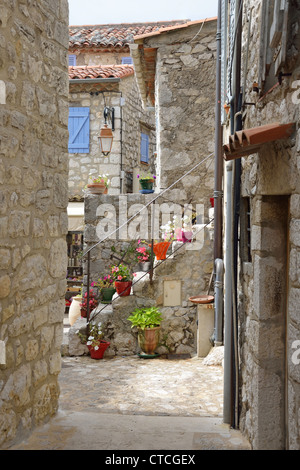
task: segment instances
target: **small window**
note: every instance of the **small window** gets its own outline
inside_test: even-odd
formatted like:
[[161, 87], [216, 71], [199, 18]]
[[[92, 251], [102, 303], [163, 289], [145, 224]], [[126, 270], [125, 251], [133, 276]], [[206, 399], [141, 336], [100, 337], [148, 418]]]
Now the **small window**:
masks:
[[76, 55], [69, 55], [69, 66], [76, 66]]
[[132, 57], [128, 56], [129, 57], [122, 57], [122, 64], [133, 64], [133, 60]]
[[241, 242], [241, 258], [243, 262], [252, 262], [251, 245], [251, 214], [250, 197], [245, 197], [241, 199], [241, 228], [240, 232]]
[[145, 132], [141, 132], [141, 162], [149, 164], [149, 135], [144, 133]]

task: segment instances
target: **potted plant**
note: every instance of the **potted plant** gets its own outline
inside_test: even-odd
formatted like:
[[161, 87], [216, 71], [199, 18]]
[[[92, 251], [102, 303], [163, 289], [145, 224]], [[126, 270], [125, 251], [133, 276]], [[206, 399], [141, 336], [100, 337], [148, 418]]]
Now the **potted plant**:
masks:
[[107, 194], [110, 181], [108, 175], [104, 174], [96, 176], [94, 176], [90, 175], [89, 177], [87, 186], [86, 186], [89, 191], [90, 192], [96, 194]]
[[150, 355], [155, 355], [155, 350], [159, 344], [160, 326], [162, 319], [162, 315], [157, 307], [136, 308], [128, 318], [128, 319], [132, 324], [132, 328], [137, 326], [138, 334], [138, 343], [141, 349], [145, 354]]
[[138, 178], [142, 189], [141, 188], [140, 193], [145, 194], [152, 193], [154, 192], [153, 185], [156, 178], [156, 177], [157, 176], [144, 173], [145, 174], [138, 174], [137, 177]]
[[98, 288], [100, 293], [100, 299], [101, 303], [110, 303], [114, 294], [116, 291], [114, 283], [114, 279], [110, 274], [108, 275], [98, 279], [97, 282], [93, 282], [91, 285], [94, 287]]
[[138, 246], [135, 251], [136, 251], [136, 261], [138, 262], [140, 271], [147, 272], [150, 270], [151, 262], [151, 250], [148, 244], [147, 245], [145, 241], [138, 240]]
[[176, 235], [177, 241], [181, 241], [184, 243], [191, 242], [192, 240], [193, 234], [192, 229], [192, 225], [188, 216], [184, 216], [180, 221], [180, 222], [177, 221], [177, 217], [175, 215], [174, 219], [175, 229], [174, 231]]
[[123, 264], [118, 264], [120, 265], [115, 265], [111, 267], [111, 274], [115, 283], [115, 287], [117, 292], [119, 296], [129, 296], [131, 291], [133, 276], [133, 274], [129, 268]]
[[89, 323], [87, 326], [88, 335], [82, 335], [79, 331], [76, 332], [80, 338], [82, 343], [86, 344], [90, 352], [91, 358], [96, 359], [102, 359], [105, 351], [109, 346], [110, 342], [103, 340], [103, 333], [101, 327], [101, 322], [97, 323], [99, 324], [93, 323]]
[[167, 252], [171, 243], [175, 236], [174, 225], [170, 220], [167, 224], [161, 226], [160, 228], [162, 235], [163, 241], [156, 241], [153, 246], [153, 250], [157, 260], [162, 260], [166, 259]]
[[[98, 302], [96, 298], [96, 293], [92, 290], [94, 289], [90, 289], [89, 294], [89, 312], [90, 312], [96, 308], [98, 304]], [[80, 304], [81, 310], [81, 317], [86, 318], [87, 316], [87, 292], [85, 292], [85, 293]]]

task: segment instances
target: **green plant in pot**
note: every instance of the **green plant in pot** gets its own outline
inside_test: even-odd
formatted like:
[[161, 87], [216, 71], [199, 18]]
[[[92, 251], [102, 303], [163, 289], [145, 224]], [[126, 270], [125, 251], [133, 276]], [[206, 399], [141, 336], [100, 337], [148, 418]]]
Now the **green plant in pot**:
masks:
[[145, 307], [143, 308], [136, 308], [128, 318], [128, 319], [132, 324], [132, 328], [137, 326], [138, 334], [138, 343], [142, 351], [147, 355], [155, 355], [155, 350], [159, 343], [160, 330], [160, 326], [162, 319], [162, 315], [157, 307]]
[[114, 294], [116, 291], [114, 284], [115, 281], [113, 277], [109, 274], [105, 276], [104, 276], [93, 283], [92, 284], [93, 287], [97, 287], [100, 293], [100, 299], [101, 303], [110, 303]]

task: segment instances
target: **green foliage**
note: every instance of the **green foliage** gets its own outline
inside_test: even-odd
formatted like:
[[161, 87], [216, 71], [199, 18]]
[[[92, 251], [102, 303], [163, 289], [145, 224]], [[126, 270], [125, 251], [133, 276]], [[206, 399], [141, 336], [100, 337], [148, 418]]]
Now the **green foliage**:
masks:
[[136, 308], [128, 318], [128, 319], [132, 324], [132, 328], [137, 327], [144, 330], [146, 328], [154, 328], [160, 325], [162, 320], [161, 313], [157, 307], [151, 307], [147, 308]]

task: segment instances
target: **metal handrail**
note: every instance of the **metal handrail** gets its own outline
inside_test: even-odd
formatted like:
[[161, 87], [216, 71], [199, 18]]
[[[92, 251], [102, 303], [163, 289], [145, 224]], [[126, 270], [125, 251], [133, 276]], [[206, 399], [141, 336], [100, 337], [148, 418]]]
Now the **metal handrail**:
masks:
[[[158, 260], [161, 262], [154, 266], [153, 263], [153, 256], [152, 259], [152, 268], [149, 269], [149, 271], [145, 272], [139, 279], [132, 283], [132, 287], [143, 279], [148, 274], [155, 269], [165, 262], [185, 245], [183, 243], [177, 247], [173, 252], [172, 250], [172, 254], [167, 255], [165, 259], [161, 260]], [[113, 299], [108, 304], [104, 305], [102, 309], [96, 312], [96, 314], [91, 318], [88, 320], [90, 321], [97, 315], [98, 315], [108, 306], [106, 305], [110, 305], [117, 299], [122, 296], [122, 294], [127, 288], [124, 289], [124, 290]], [[193, 234], [196, 235], [206, 228], [211, 223], [215, 220], [212, 218], [206, 224], [202, 224], [202, 228]]]
[[[119, 231], [149, 206], [155, 203], [155, 201], [168, 191], [184, 178], [195, 170], [199, 166], [209, 159], [215, 153], [213, 152], [207, 156], [169, 186], [163, 190], [155, 197], [144, 206], [120, 226], [106, 236], [91, 247], [82, 255], [82, 259], [87, 256], [87, 323], [91, 322], [90, 321], [90, 313], [89, 309], [90, 291], [89, 287], [90, 283], [90, 254], [93, 249]], [[153, 234], [152, 232], [151, 253], [151, 266], [149, 271], [150, 273], [150, 279], [152, 283], [153, 269]], [[154, 221], [154, 215], [153, 213], [152, 228]], [[145, 276], [142, 276], [137, 282]], [[211, 221], [205, 225], [209, 225]], [[119, 297], [118, 295], [115, 299]]]

